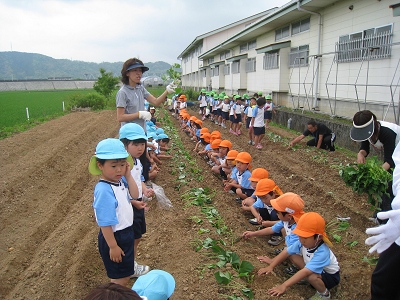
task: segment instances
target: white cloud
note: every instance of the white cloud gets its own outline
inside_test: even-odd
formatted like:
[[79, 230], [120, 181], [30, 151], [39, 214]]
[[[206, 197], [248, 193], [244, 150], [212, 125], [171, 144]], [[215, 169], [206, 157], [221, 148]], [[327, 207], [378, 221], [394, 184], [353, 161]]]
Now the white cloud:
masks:
[[124, 61], [131, 57], [140, 57], [144, 62], [164, 61], [171, 63], [177, 62], [176, 58], [193, 40], [197, 36], [268, 9], [274, 6], [280, 6], [288, 2], [283, 0], [272, 1], [258, 0], [251, 1], [233, 0], [221, 0], [217, 1], [207, 0], [200, 1], [170, 0], [156, 0], [143, 2], [127, 0], [115, 0], [111, 1], [101, 0], [34, 0], [28, 1], [0, 0], [0, 51], [14, 51], [38, 53], [58, 58], [97, 62], [108, 61], [106, 62]]

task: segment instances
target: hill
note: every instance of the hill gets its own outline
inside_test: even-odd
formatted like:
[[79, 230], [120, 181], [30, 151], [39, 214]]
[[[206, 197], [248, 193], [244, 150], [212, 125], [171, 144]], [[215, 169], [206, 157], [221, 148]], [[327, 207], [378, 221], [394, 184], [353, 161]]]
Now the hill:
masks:
[[[105, 62], [99, 63], [79, 61], [64, 59], [55, 59], [51, 57], [35, 53], [28, 53], [12, 51], [0, 52], [0, 80], [24, 80], [47, 79], [57, 77], [65, 77], [73, 79], [96, 79], [100, 74], [99, 69], [102, 68], [109, 72], [113, 72], [115, 76], [120, 76], [120, 71], [124, 62]], [[150, 70], [146, 72], [146, 76], [156, 75], [161, 77], [171, 65], [165, 62], [159, 61], [154, 63], [148, 62], [144, 63]]]

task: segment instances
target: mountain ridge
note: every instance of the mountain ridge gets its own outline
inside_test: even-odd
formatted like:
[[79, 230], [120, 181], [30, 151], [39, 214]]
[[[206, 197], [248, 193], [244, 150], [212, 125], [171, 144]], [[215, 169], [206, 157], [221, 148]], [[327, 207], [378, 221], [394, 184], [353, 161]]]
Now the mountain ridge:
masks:
[[[99, 69], [102, 68], [108, 72], [112, 72], [114, 75], [119, 77], [123, 62], [105, 62], [99, 63], [65, 59], [56, 59], [42, 54], [12, 51], [4, 51], [0, 53], [0, 80], [4, 81], [52, 79], [96, 79], [100, 74]], [[150, 69], [145, 74], [145, 76], [162, 76], [172, 65], [162, 61], [153, 62], [148, 62], [144, 64]]]

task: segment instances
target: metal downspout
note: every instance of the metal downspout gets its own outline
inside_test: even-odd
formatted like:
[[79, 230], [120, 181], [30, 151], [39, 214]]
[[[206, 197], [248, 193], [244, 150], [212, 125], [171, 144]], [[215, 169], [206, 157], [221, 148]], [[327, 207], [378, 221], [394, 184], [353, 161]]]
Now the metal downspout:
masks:
[[313, 108], [317, 107], [317, 102], [319, 86], [319, 72], [320, 60], [321, 56], [320, 53], [321, 43], [322, 23], [322, 18], [320, 13], [316, 13], [311, 11], [309, 11], [301, 7], [301, 0], [297, 0], [297, 9], [300, 11], [306, 12], [318, 16], [318, 24], [319, 22], [318, 31], [317, 54], [315, 58], [317, 62], [316, 66], [315, 87], [314, 93]]

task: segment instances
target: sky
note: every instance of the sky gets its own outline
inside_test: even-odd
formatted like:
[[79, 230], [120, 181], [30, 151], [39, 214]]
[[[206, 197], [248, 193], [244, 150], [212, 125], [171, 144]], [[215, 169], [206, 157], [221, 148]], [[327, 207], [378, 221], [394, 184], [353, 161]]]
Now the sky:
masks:
[[196, 37], [203, 34], [266, 10], [284, 5], [290, 0], [151, 0], [144, 1], [125, 0], [0, 0], [0, 51], [12, 51], [38, 53], [58, 59], [66, 59], [90, 62], [120, 62], [135, 56], [145, 62], [165, 61], [170, 64], [181, 63], [177, 58]]

